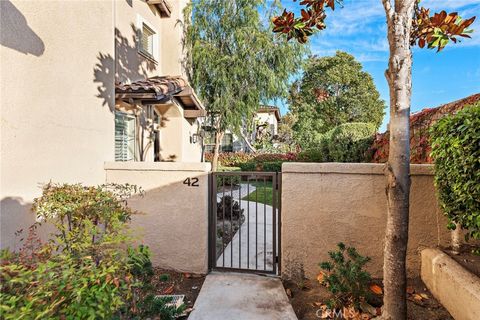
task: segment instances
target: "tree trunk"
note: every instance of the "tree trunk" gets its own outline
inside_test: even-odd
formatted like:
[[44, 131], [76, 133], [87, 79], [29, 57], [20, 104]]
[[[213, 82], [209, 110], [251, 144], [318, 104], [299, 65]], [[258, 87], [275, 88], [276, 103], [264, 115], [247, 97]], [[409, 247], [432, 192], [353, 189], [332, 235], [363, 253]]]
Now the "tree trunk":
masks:
[[212, 171], [217, 171], [218, 167], [219, 150], [220, 146], [224, 133], [225, 132], [216, 131], [215, 134], [215, 143], [213, 155], [212, 164]]
[[407, 318], [406, 291], [406, 259], [408, 236], [409, 210], [410, 176], [410, 141], [409, 124], [411, 92], [411, 77], [412, 55], [410, 45], [410, 34], [415, 0], [395, 0], [392, 7], [390, 0], [383, 0], [387, 17], [389, 46], [390, 52], [388, 69], [386, 73], [390, 94], [390, 133], [389, 156], [386, 167], [387, 185], [386, 189], [388, 210], [385, 239], [384, 262], [384, 307], [382, 319], [402, 320]]
[[258, 152], [257, 151], [250, 142], [242, 131], [240, 131], [241, 136], [244, 140], [248, 148], [254, 153]]

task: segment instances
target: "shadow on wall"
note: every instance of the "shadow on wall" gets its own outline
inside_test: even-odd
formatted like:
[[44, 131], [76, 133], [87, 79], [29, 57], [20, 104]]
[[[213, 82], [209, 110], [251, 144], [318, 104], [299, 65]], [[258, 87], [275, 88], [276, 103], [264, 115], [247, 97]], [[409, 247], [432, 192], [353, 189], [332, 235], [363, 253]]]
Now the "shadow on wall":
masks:
[[[32, 206], [31, 203], [24, 202], [22, 198], [18, 197], [5, 197], [0, 202], [0, 248], [9, 248], [12, 250], [17, 250], [21, 247], [20, 239], [28, 234], [28, 229], [35, 221], [35, 215], [31, 210]], [[22, 230], [23, 230], [22, 234], [16, 237], [16, 232]]]
[[25, 54], [31, 54], [37, 56], [41, 56], [45, 50], [45, 45], [38, 35], [30, 28], [24, 15], [8, 0], [0, 0], [0, 24], [1, 28], [0, 37], [0, 44], [4, 46]]
[[130, 42], [127, 37], [123, 36], [119, 30], [115, 27], [115, 57], [101, 52], [97, 56], [98, 61], [94, 68], [94, 82], [100, 84], [97, 88], [98, 92], [97, 97], [103, 99], [102, 106], [108, 106], [111, 112], [115, 112], [115, 82], [135, 81], [140, 79], [144, 79], [148, 77], [148, 72], [155, 70], [155, 63], [150, 60], [145, 58], [138, 53], [137, 42], [139, 31], [132, 23], [131, 25], [133, 35]]

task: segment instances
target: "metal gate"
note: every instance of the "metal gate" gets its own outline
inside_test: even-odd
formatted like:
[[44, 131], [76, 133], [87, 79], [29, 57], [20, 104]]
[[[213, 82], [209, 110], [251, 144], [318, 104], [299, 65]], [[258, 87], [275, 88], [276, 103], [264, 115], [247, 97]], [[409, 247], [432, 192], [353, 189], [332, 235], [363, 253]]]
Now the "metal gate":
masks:
[[280, 274], [280, 229], [281, 221], [280, 206], [281, 184], [280, 173], [272, 172], [214, 172], [210, 176], [209, 223], [209, 265], [211, 270], [217, 270], [266, 274]]

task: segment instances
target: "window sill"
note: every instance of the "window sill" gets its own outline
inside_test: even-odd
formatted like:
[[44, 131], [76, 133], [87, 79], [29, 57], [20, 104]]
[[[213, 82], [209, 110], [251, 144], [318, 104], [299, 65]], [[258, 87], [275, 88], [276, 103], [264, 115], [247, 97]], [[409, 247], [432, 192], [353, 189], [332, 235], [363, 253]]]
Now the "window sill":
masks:
[[158, 65], [158, 61], [152, 56], [148, 53], [139, 50], [138, 53], [141, 56], [146, 59], [150, 62], [155, 63], [153, 64]]

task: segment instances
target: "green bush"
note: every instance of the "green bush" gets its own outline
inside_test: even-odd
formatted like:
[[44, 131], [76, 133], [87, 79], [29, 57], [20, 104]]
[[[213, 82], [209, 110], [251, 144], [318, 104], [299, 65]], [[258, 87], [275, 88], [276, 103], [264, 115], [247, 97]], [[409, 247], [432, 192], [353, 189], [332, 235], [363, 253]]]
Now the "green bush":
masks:
[[432, 127], [430, 133], [432, 149], [432, 155], [435, 165], [435, 184], [440, 204], [449, 220], [449, 228], [454, 229], [455, 223], [468, 231], [466, 238], [480, 239], [480, 103], [466, 108], [454, 115], [442, 118]]
[[[152, 272], [149, 247], [142, 246], [135, 248], [129, 247], [133, 240], [129, 235], [127, 225], [133, 212], [128, 208], [126, 199], [135, 193], [142, 192], [132, 185], [106, 185], [95, 187], [86, 187], [79, 184], [47, 184], [43, 189], [42, 197], [34, 200], [33, 207], [38, 219], [54, 226], [56, 230], [47, 243], [42, 243], [36, 234], [37, 223], [33, 225], [19, 253], [3, 251], [0, 266], [0, 319], [129, 319], [144, 318], [141, 313], [149, 311], [136, 308], [139, 304], [140, 290], [144, 287], [143, 282], [148, 283]], [[155, 311], [161, 307], [156, 301]]]
[[281, 172], [282, 170], [282, 163], [285, 161], [273, 161], [271, 162], [264, 162], [262, 166], [263, 171], [268, 172]]
[[335, 297], [327, 303], [330, 309], [338, 308], [352, 304], [357, 308], [359, 308], [360, 303], [368, 297], [369, 293], [369, 286], [371, 279], [371, 275], [367, 272], [363, 270], [365, 264], [369, 262], [371, 258], [362, 256], [352, 247], [347, 247], [342, 243], [338, 243], [338, 251], [329, 251], [330, 261], [320, 263], [320, 266], [323, 271], [323, 278], [321, 281]]
[[241, 171], [256, 171], [257, 169], [257, 163], [253, 161], [251, 161], [241, 164], [240, 165]]
[[[366, 153], [371, 145], [374, 138], [375, 126], [370, 123], [346, 123], [341, 125], [340, 125], [331, 130], [325, 138], [328, 140], [328, 149], [329, 161], [340, 162], [364, 162], [366, 157]], [[323, 145], [322, 148], [326, 148]]]

